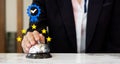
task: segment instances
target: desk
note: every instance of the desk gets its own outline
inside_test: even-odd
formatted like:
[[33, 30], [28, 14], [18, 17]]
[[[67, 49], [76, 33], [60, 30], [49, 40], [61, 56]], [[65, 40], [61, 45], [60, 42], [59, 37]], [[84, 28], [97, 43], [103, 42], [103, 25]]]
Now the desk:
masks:
[[67, 54], [61, 53], [56, 53], [58, 54], [52, 53], [52, 55], [54, 57], [47, 59], [29, 59], [25, 57], [26, 55], [27, 54], [12, 53], [0, 53], [0, 64], [120, 64], [120, 54], [75, 54], [71, 53]]

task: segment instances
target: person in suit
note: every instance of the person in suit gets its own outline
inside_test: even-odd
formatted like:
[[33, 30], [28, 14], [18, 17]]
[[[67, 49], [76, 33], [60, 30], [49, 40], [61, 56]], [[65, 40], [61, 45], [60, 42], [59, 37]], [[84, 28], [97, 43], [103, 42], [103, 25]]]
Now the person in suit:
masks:
[[33, 3], [31, 4], [36, 4], [41, 7], [41, 14], [39, 17], [39, 21], [37, 24], [36, 22], [37, 28], [36, 30], [32, 30], [32, 29], [30, 26], [27, 33], [24, 37], [22, 43], [22, 47], [24, 51], [24, 52], [28, 53], [28, 52], [31, 47], [31, 46], [35, 45], [37, 40], [39, 40], [42, 42], [46, 41], [45, 40], [45, 37], [39, 31], [47, 26], [49, 27], [49, 34], [52, 38], [52, 40], [50, 44], [50, 48], [51, 52], [58, 53], [75, 53], [79, 52], [92, 53], [97, 53], [116, 52], [120, 52], [120, 4], [120, 0], [33, 0]]

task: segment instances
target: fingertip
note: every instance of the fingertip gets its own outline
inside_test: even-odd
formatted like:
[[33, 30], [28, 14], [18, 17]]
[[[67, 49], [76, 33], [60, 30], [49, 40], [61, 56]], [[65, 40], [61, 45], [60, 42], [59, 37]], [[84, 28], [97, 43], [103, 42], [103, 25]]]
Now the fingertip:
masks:
[[27, 47], [30, 48], [32, 46], [29, 44], [27, 44]]
[[27, 47], [25, 52], [27, 52], [25, 53], [29, 52], [29, 50]]
[[33, 41], [32, 40], [31, 45], [35, 45], [35, 42]]

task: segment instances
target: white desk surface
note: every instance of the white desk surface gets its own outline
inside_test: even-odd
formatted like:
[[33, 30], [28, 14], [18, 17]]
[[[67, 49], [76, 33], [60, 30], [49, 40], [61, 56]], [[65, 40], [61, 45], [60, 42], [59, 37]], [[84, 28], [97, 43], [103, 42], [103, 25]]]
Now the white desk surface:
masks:
[[47, 59], [29, 59], [25, 57], [26, 55], [27, 54], [13, 53], [0, 53], [0, 64], [120, 64], [120, 54], [80, 54], [68, 53], [70, 54], [64, 53], [56, 53], [58, 54], [52, 53], [52, 55], [54, 57]]

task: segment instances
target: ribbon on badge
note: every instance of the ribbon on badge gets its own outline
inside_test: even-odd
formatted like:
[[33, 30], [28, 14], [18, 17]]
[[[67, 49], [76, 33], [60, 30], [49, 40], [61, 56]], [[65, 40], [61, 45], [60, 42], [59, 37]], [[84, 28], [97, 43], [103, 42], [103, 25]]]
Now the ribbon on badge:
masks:
[[[33, 5], [28, 6], [27, 11], [27, 13], [30, 18], [30, 22], [38, 22], [38, 18], [41, 13], [41, 11], [40, 7], [35, 4], [31, 4]], [[31, 14], [34, 14], [36, 12], [36, 11], [38, 12], [34, 15]], [[31, 9], [34, 8], [34, 10]]]

